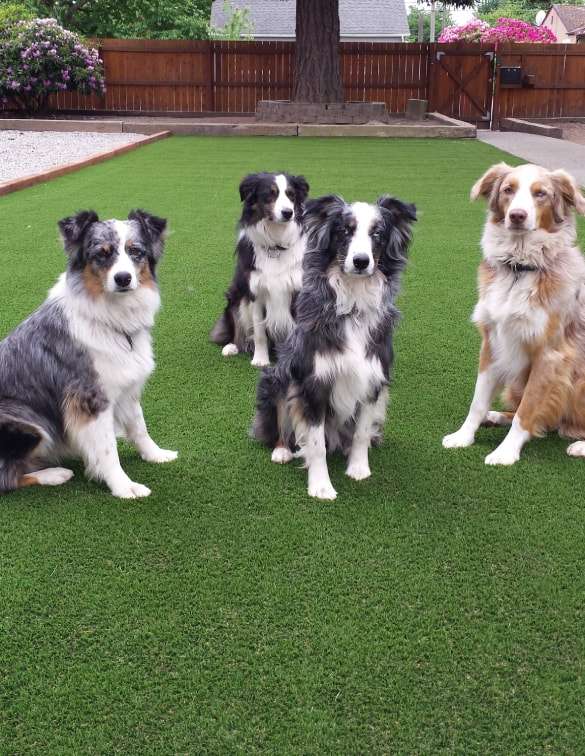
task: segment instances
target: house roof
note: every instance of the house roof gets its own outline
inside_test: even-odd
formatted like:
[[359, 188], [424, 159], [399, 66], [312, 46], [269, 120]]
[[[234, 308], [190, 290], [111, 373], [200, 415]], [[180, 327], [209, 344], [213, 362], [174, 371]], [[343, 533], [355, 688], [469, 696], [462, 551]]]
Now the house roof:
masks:
[[565, 5], [553, 4], [552, 8], [556, 11], [561, 21], [565, 27], [568, 33], [573, 33], [574, 30], [582, 28], [585, 24], [585, 6]]
[[[404, 0], [339, 0], [341, 36], [361, 38], [374, 37], [398, 37], [409, 34], [407, 15]], [[295, 38], [295, 26], [296, 0], [230, 0], [230, 5], [236, 9], [249, 8], [253, 29], [253, 36], [268, 38]], [[227, 19], [224, 9], [224, 0], [214, 0], [212, 7], [211, 20], [212, 25], [219, 28], [223, 27]]]

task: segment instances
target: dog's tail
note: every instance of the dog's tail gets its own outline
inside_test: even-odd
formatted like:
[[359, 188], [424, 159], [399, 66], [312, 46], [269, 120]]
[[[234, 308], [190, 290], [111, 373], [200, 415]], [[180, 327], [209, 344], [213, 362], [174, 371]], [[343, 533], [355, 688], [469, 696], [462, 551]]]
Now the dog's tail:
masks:
[[209, 335], [209, 340], [214, 343], [223, 346], [233, 342], [235, 337], [235, 327], [233, 315], [230, 306], [228, 305], [217, 320], [214, 325]]
[[33, 452], [45, 437], [42, 427], [26, 416], [26, 411], [20, 416], [17, 409], [13, 411], [0, 402], [0, 495], [18, 489], [22, 477], [26, 470], [26, 464]]
[[257, 388], [257, 398], [256, 411], [251, 430], [251, 436], [272, 449], [276, 446], [278, 442], [283, 440], [283, 429], [281, 425], [283, 418], [279, 416], [279, 406], [282, 414], [282, 408], [286, 399], [286, 388], [278, 374], [277, 368], [272, 367], [263, 369]]

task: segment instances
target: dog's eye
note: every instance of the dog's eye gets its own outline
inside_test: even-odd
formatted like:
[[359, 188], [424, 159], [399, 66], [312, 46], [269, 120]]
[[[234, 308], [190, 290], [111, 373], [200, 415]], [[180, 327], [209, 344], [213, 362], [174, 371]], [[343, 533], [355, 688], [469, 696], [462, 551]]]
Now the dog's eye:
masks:
[[378, 242], [381, 240], [382, 236], [381, 232], [377, 231], [376, 231], [371, 234], [372, 239]]
[[139, 247], [132, 245], [134, 246], [130, 246], [127, 250], [128, 254], [133, 257], [138, 258], [142, 257], [144, 254], [144, 250], [143, 250]]
[[108, 258], [112, 253], [112, 248], [109, 246], [99, 247], [98, 253], [101, 257], [106, 258]]
[[546, 197], [547, 195], [547, 193], [546, 192], [542, 190], [539, 190], [534, 193], [534, 195], [535, 197], [541, 199]]
[[512, 186], [507, 186], [503, 188], [504, 195], [505, 194], [510, 195], [514, 193], [514, 190]]
[[292, 201], [294, 200], [295, 196], [293, 191], [291, 190], [287, 190], [286, 193], [287, 198]]

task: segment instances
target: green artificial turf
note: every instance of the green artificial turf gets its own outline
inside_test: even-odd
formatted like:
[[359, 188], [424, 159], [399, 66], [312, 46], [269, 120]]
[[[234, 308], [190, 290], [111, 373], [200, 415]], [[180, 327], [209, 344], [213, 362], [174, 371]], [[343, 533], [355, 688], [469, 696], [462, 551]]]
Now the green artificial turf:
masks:
[[[113, 499], [103, 487], [86, 481], [77, 463], [75, 480], [60, 488], [30, 489], [0, 499], [0, 754], [192, 754], [207, 753], [568, 754], [585, 752], [584, 687], [585, 641], [585, 464], [565, 456], [565, 443], [553, 436], [530, 443], [513, 469], [487, 468], [482, 461], [503, 436], [503, 429], [483, 429], [471, 450], [444, 451], [439, 441], [464, 419], [473, 387], [479, 341], [468, 319], [475, 299], [475, 273], [484, 207], [468, 203], [470, 185], [502, 153], [475, 141], [172, 138], [87, 170], [0, 199], [1, 336], [39, 304], [64, 264], [55, 221], [79, 208], [94, 207], [102, 217], [123, 217], [136, 205], [168, 217], [173, 230], [160, 273], [164, 305], [154, 334], [158, 366], [144, 396], [145, 415], [156, 442], [181, 451], [178, 463], [159, 467], [143, 463], [129, 447], [121, 447], [122, 463], [132, 478], [153, 488], [151, 498], [130, 502]], [[329, 465], [338, 500], [326, 503], [307, 498], [305, 470], [270, 464], [269, 452], [248, 438], [257, 374], [245, 357], [227, 360], [206, 340], [233, 268], [234, 225], [239, 212], [238, 181], [247, 172], [261, 169], [303, 172], [310, 181], [313, 195], [335, 191], [354, 201], [387, 192], [416, 203], [421, 214], [400, 301], [404, 317], [397, 334], [395, 375], [384, 446], [371, 452], [372, 479], [358, 483], [345, 478], [340, 458]]]

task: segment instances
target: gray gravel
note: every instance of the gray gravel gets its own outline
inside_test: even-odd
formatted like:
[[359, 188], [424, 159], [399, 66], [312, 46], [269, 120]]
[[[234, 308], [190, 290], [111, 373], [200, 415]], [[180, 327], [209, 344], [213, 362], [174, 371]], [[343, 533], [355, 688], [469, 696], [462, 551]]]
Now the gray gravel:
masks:
[[94, 154], [131, 143], [141, 139], [144, 135], [132, 133], [59, 132], [43, 132], [8, 130], [0, 130], [0, 183], [10, 180], [38, 173], [45, 170], [81, 160]]

